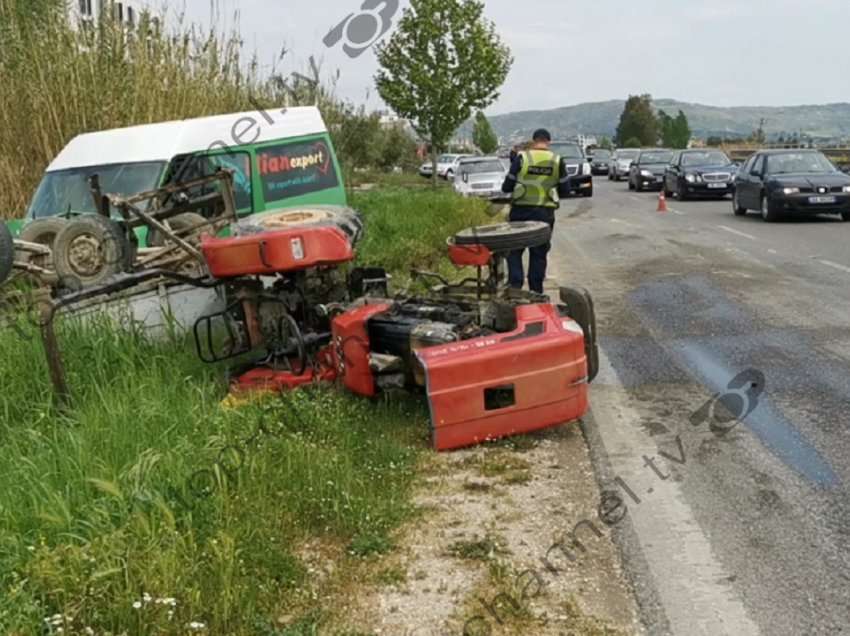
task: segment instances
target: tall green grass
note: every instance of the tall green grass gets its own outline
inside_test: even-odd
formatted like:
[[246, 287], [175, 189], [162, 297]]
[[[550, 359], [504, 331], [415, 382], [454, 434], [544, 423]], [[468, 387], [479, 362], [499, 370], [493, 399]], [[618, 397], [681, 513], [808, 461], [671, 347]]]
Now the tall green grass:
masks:
[[[227, 390], [225, 369], [200, 364], [191, 345], [179, 336], [156, 343], [137, 330], [118, 331], [105, 322], [84, 327], [64, 321], [58, 330], [73, 398], [70, 409], [60, 412], [53, 401], [40, 339], [22, 320], [23, 335], [7, 327], [0, 336], [0, 634], [42, 634], [50, 620], [66, 634], [171, 634], [186, 633], [191, 623], [203, 623], [210, 634], [305, 634], [333, 611], [315, 574], [308, 570], [300, 552], [308, 540], [320, 540], [343, 551], [333, 566], [342, 577], [360, 557], [391, 548], [394, 530], [413, 512], [409, 501], [419, 455], [426, 446], [429, 432], [425, 403], [418, 398], [373, 403], [330, 388], [305, 390], [232, 409], [221, 406]], [[367, 232], [359, 253], [363, 262], [383, 263], [398, 274], [408, 267], [436, 265], [445, 259], [445, 237], [458, 229], [489, 220], [484, 203], [461, 199], [450, 192], [388, 190], [359, 195], [354, 202], [366, 216]], [[292, 630], [276, 622], [279, 616], [291, 617]]]
[[386, 188], [355, 194], [352, 198], [352, 205], [363, 213], [365, 220], [365, 237], [358, 246], [359, 261], [366, 265], [381, 265], [397, 275], [403, 275], [411, 267], [422, 269], [439, 269], [446, 264], [446, 239], [464, 228], [497, 222], [490, 214], [492, 209], [482, 200], [460, 197], [449, 188], [414, 190], [402, 188]]
[[[102, 323], [85, 328], [64, 324], [60, 335], [73, 394], [73, 408], [62, 414], [53, 405], [38, 338], [27, 341], [8, 330], [0, 334], [0, 383], [3, 387], [0, 438], [0, 633], [39, 634], [47, 617], [63, 615], [57, 623], [67, 633], [83, 633], [87, 627], [98, 633], [183, 633], [190, 622], [204, 623], [212, 634], [255, 634], [279, 616], [309, 610], [313, 584], [296, 551], [311, 536], [338, 543], [388, 542], [391, 531], [409, 514], [408, 496], [417, 454], [427, 434], [426, 413], [419, 402], [371, 403], [328, 389], [302, 391], [230, 411], [219, 404], [227, 392], [220, 371], [200, 364], [184, 341], [156, 343], [135, 332], [119, 332]], [[174, 606], [155, 601], [174, 598]]]

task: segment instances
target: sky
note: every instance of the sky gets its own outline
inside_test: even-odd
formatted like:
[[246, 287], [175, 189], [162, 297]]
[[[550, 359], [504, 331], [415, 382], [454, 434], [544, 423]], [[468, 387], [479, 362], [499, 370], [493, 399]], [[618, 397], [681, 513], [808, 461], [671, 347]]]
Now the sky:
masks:
[[[491, 115], [521, 110], [554, 108], [587, 102], [626, 98], [630, 94], [649, 93], [656, 97], [719, 106], [774, 106], [850, 102], [850, 82], [845, 81], [850, 64], [850, 48], [847, 44], [849, 0], [770, 0], [766, 2], [723, 0], [645, 0], [630, 2], [619, 0], [485, 0], [485, 13], [512, 51], [515, 61], [498, 100], [486, 112]], [[267, 73], [275, 66], [285, 73], [304, 69], [310, 54], [320, 60], [327, 76], [338, 73], [337, 92], [341, 97], [376, 108], [382, 106], [372, 83], [377, 64], [373, 47], [352, 58], [342, 50], [342, 41], [331, 48], [322, 43], [325, 34], [371, 2], [379, 12], [389, 0], [184, 0], [187, 19], [207, 25], [213, 20], [219, 29], [239, 26], [247, 54], [256, 52]], [[351, 34], [374, 23], [362, 15], [358, 24], [345, 23]], [[390, 20], [387, 38], [408, 0], [397, 0], [398, 8]], [[282, 62], [276, 61], [283, 47], [288, 51]]]

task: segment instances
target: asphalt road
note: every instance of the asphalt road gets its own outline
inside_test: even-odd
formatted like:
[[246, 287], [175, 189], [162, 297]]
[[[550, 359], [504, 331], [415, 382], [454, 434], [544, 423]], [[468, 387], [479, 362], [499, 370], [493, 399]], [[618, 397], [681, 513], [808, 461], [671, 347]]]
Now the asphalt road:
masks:
[[[596, 299], [604, 367], [592, 390], [593, 417], [585, 423], [601, 487], [618, 491], [629, 508], [628, 524], [619, 529], [624, 555], [650, 633], [802, 635], [850, 633], [850, 327], [850, 225], [832, 217], [796, 219], [767, 225], [756, 215], [733, 217], [730, 201], [669, 201], [670, 213], [656, 213], [657, 193], [630, 193], [625, 185], [595, 178], [595, 197], [563, 202], [555, 232], [550, 284], [574, 283], [590, 288]], [[709, 401], [720, 393], [727, 408]], [[741, 388], [729, 386], [742, 371]], [[730, 422], [729, 411], [742, 416]]]

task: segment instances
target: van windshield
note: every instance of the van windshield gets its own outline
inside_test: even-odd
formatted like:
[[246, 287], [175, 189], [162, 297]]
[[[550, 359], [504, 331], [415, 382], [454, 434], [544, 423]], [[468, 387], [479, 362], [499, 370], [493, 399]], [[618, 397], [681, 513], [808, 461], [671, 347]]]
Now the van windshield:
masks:
[[124, 196], [130, 196], [157, 188], [166, 163], [162, 162], [115, 164], [71, 169], [45, 173], [43, 178], [34, 196], [27, 215], [30, 218], [41, 218], [59, 215], [95, 213], [95, 207], [89, 184], [89, 177], [98, 174], [101, 189], [104, 194], [114, 194]]

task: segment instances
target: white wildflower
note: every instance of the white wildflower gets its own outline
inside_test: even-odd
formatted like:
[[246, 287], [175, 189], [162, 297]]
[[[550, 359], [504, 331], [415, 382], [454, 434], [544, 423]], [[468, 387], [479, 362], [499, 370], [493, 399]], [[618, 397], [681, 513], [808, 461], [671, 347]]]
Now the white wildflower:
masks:
[[137, 609], [141, 609], [142, 605], [143, 604], [139, 601], [137, 601], [132, 604], [132, 606], [133, 608], [139, 610]]
[[201, 622], [193, 621], [189, 623], [189, 628], [192, 630], [200, 631], [205, 629], [206, 625]]

